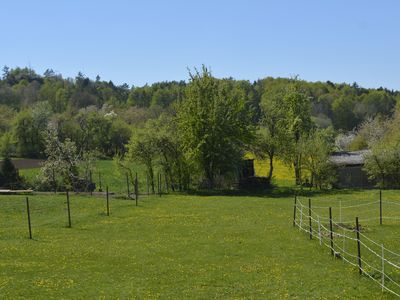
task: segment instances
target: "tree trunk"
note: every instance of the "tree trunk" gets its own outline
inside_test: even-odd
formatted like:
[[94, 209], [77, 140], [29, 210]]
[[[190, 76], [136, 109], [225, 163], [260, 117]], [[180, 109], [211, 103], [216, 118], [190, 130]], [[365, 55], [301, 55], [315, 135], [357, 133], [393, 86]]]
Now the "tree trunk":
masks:
[[150, 176], [150, 182], [152, 193], [153, 194], [155, 194], [155, 190], [154, 177], [154, 172], [152, 167], [151, 164], [148, 168], [149, 178]]
[[296, 158], [293, 164], [295, 172], [295, 179], [296, 185], [301, 185], [301, 172], [300, 161], [299, 157], [296, 157]]
[[270, 155], [269, 158], [269, 169], [268, 180], [270, 181], [272, 178], [274, 166], [273, 168], [273, 155]]
[[208, 187], [209, 189], [213, 189], [214, 187], [214, 173], [212, 169], [212, 164], [210, 163], [211, 164], [206, 166], [205, 175], [208, 182]]

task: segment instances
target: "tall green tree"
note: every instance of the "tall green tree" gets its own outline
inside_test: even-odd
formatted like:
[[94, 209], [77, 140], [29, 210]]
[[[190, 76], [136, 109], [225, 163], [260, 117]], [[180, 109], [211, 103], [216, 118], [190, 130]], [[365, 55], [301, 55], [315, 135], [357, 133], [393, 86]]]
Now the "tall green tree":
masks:
[[283, 93], [281, 109], [285, 113], [285, 117], [280, 120], [279, 126], [283, 127], [286, 132], [287, 139], [283, 140], [283, 149], [282, 156], [284, 160], [294, 168], [296, 183], [300, 185], [302, 182], [302, 161], [303, 157], [300, 145], [301, 138], [307, 136], [308, 133], [313, 126], [311, 119], [311, 99], [302, 88], [300, 84], [297, 80], [294, 80], [292, 84], [287, 87]]
[[[133, 132], [130, 142], [128, 146], [128, 152], [126, 156], [127, 160], [134, 163], [141, 164], [145, 166], [147, 175], [149, 179], [152, 192], [153, 193], [155, 192], [154, 175], [154, 169], [156, 157], [156, 147], [155, 140], [149, 131], [145, 129], [140, 129]], [[120, 167], [126, 169], [126, 171], [133, 182], [133, 175], [131, 169], [128, 167], [121, 160]]]
[[146, 123], [146, 127], [149, 133], [154, 139], [154, 145], [156, 149], [156, 154], [158, 158], [158, 161], [166, 175], [167, 184], [171, 187], [172, 190], [183, 190], [188, 188], [189, 182], [189, 170], [187, 161], [182, 150], [180, 136], [176, 134], [177, 130], [175, 119], [170, 114], [162, 114], [158, 119], [150, 120]]
[[354, 97], [348, 96], [342, 96], [334, 101], [332, 105], [333, 115], [333, 123], [336, 129], [342, 129], [346, 131], [352, 130], [359, 124], [360, 120], [356, 115], [354, 111], [355, 106], [355, 102]]
[[308, 171], [310, 177], [309, 181], [310, 185], [321, 189], [330, 187], [335, 182], [335, 171], [332, 164], [329, 161], [329, 155], [334, 149], [334, 132], [332, 128], [322, 129], [313, 128], [307, 136], [302, 138], [299, 145], [302, 152], [303, 159], [302, 160], [302, 168]]
[[284, 121], [286, 117], [286, 112], [282, 109], [283, 101], [283, 95], [282, 90], [271, 89], [263, 93], [261, 103], [261, 118], [258, 133], [258, 141], [255, 148], [257, 157], [264, 159], [268, 157], [269, 165], [268, 171], [269, 169], [268, 179], [271, 180], [273, 175], [275, 157], [281, 154], [283, 142], [289, 138]]
[[209, 70], [204, 65], [201, 71], [190, 72], [190, 81], [186, 92], [186, 96], [177, 106], [177, 116], [178, 126], [183, 148], [185, 153], [192, 164], [207, 181], [208, 187], [214, 187], [216, 177], [220, 175], [226, 175], [234, 171], [243, 155], [246, 144], [250, 142], [254, 135], [254, 131], [250, 121], [251, 117], [246, 109], [246, 103], [244, 94], [232, 94], [226, 85], [214, 78]]

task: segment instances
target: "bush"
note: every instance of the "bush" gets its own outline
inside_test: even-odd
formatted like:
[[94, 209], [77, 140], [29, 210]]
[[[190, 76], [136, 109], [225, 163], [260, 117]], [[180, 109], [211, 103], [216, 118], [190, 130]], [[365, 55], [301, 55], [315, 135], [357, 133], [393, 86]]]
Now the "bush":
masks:
[[19, 175], [18, 169], [16, 168], [9, 157], [6, 157], [3, 161], [1, 165], [0, 176], [0, 187], [11, 189], [15, 189], [22, 188], [23, 186], [22, 178]]

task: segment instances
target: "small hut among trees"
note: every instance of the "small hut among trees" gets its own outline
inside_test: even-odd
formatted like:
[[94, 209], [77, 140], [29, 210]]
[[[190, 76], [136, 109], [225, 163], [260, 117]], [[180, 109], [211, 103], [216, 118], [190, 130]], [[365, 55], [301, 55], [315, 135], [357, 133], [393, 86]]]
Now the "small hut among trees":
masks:
[[358, 151], [346, 152], [348, 151], [335, 152], [330, 155], [329, 160], [334, 166], [337, 172], [337, 179], [335, 183], [335, 187], [340, 188], [372, 188], [375, 186], [375, 182], [369, 179], [368, 175], [364, 169], [364, 166], [366, 158], [370, 152], [369, 150], [362, 150]]

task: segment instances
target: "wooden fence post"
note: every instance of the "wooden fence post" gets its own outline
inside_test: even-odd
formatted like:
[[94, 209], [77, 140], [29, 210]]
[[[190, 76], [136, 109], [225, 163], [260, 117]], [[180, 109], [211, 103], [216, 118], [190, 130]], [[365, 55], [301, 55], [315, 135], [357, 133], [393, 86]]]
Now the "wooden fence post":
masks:
[[357, 216], [356, 218], [356, 228], [357, 244], [358, 256], [359, 274], [362, 275], [362, 268], [361, 253], [360, 236], [359, 225], [359, 221]]
[[32, 233], [31, 224], [30, 211], [29, 200], [27, 196], [26, 199], [27, 213], [28, 223], [29, 235], [29, 239], [32, 239]]
[[68, 227], [71, 228], [72, 226], [71, 221], [70, 206], [69, 192], [68, 189], [66, 193], [67, 201], [67, 205], [68, 221]]

